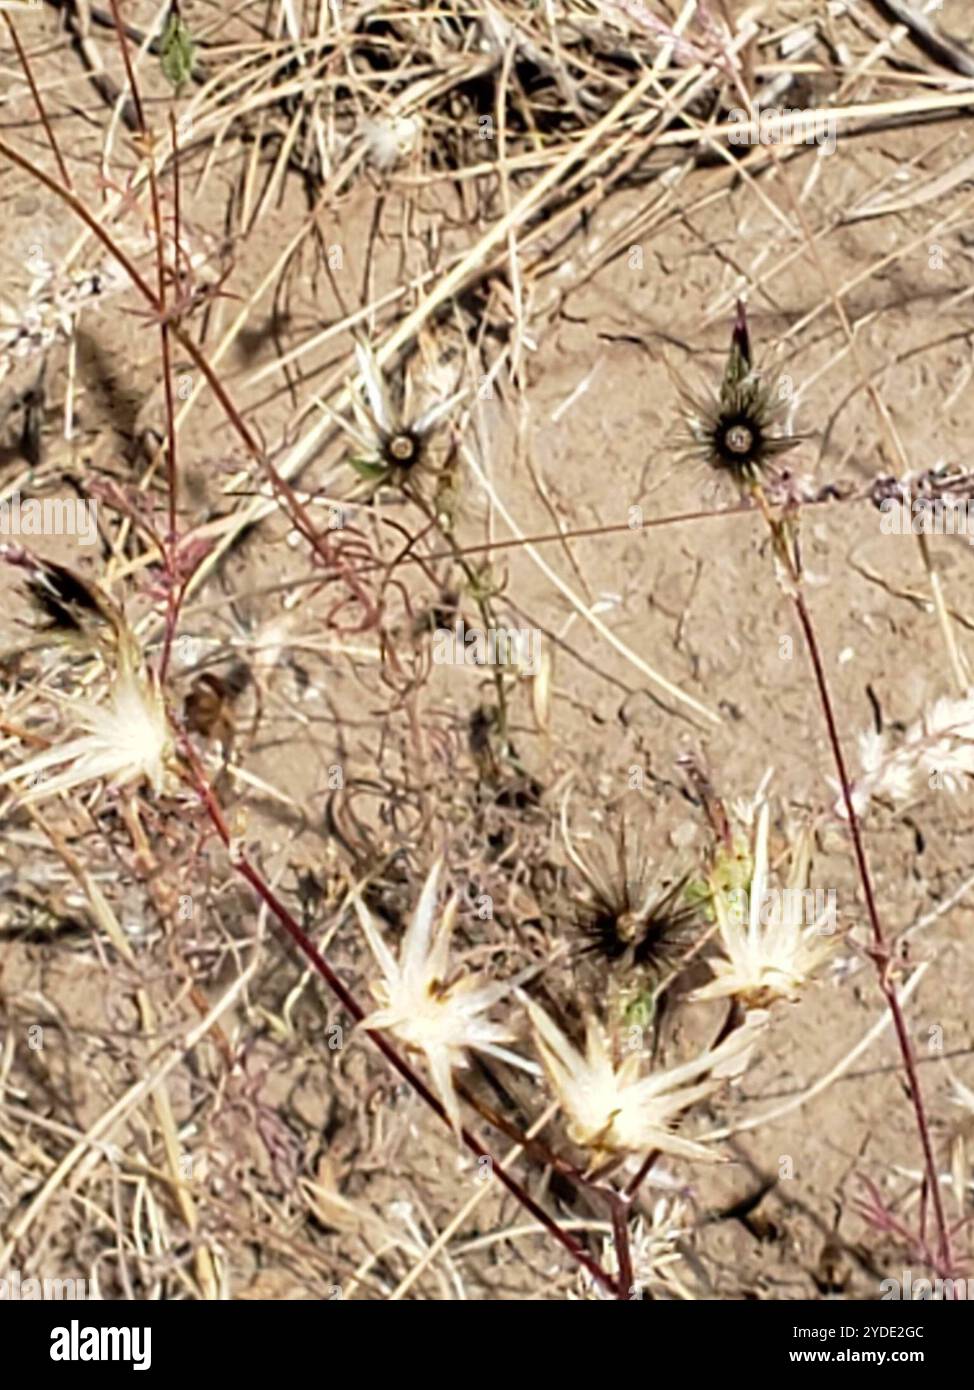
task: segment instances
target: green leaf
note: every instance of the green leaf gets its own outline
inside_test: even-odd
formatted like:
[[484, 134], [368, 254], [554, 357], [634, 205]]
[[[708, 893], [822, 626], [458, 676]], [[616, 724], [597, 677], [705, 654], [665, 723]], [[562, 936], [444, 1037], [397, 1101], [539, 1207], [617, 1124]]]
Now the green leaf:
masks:
[[656, 1009], [656, 994], [649, 989], [640, 993], [630, 1001], [625, 1011], [624, 1018], [625, 1026], [648, 1029], [652, 1022]]
[[173, 13], [169, 17], [162, 39], [161, 62], [163, 72], [168, 81], [178, 90], [191, 76], [195, 62], [197, 47], [191, 36], [188, 28], [180, 16]]
[[713, 891], [709, 882], [704, 879], [692, 879], [686, 885], [684, 891], [684, 899], [687, 904], [699, 910], [708, 921], [714, 921], [713, 913], [710, 905], [713, 895]]
[[380, 481], [386, 478], [390, 471], [388, 466], [352, 456], [348, 460], [351, 467], [363, 478], [369, 481]]

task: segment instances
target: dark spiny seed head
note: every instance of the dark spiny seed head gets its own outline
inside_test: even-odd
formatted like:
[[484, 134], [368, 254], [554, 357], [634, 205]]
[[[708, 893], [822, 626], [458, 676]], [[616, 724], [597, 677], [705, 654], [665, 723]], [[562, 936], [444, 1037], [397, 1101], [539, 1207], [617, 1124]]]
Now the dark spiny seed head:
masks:
[[27, 581], [27, 587], [34, 602], [46, 619], [48, 628], [81, 633], [82, 626], [71, 610], [59, 601], [46, 586], [37, 579], [33, 578]]
[[67, 632], [81, 632], [87, 620], [104, 621], [106, 616], [103, 605], [92, 589], [82, 580], [68, 569], [55, 563], [34, 561], [32, 570], [25, 584], [32, 599], [48, 622], [49, 628]]
[[728, 467], [742, 470], [747, 468], [762, 456], [763, 433], [760, 422], [743, 414], [734, 417], [719, 420], [714, 436], [714, 450]]
[[580, 926], [588, 941], [584, 949], [586, 953], [597, 954], [612, 962], [619, 960], [630, 947], [631, 943], [619, 930], [620, 915], [612, 911], [595, 912], [591, 917], [583, 917]]
[[775, 458], [800, 443], [800, 437], [774, 434], [773, 429], [782, 410], [771, 386], [763, 385], [753, 377], [721, 392], [720, 399], [710, 402], [687, 397], [687, 454], [699, 458], [712, 467], [731, 473], [744, 480], [755, 478], [770, 466]]
[[752, 367], [750, 340], [744, 306], [739, 303], [722, 382], [712, 399], [701, 400], [684, 391], [689, 451], [715, 468], [729, 472], [742, 481], [753, 481], [769, 466], [777, 455], [794, 447], [801, 437], [774, 434], [773, 430], [782, 413], [784, 402], [777, 397], [775, 380], [764, 381]]
[[383, 449], [385, 460], [390, 466], [405, 469], [411, 468], [418, 460], [422, 451], [422, 442], [418, 435], [408, 430], [403, 430], [385, 440]]
[[686, 882], [681, 881], [663, 893], [642, 912], [632, 907], [628, 888], [622, 891], [618, 900], [612, 903], [601, 901], [583, 907], [579, 915], [579, 926], [588, 940], [584, 951], [615, 964], [627, 956], [633, 965], [652, 973], [660, 973], [676, 959], [688, 943], [689, 930], [698, 916], [696, 907], [685, 903], [681, 897]]

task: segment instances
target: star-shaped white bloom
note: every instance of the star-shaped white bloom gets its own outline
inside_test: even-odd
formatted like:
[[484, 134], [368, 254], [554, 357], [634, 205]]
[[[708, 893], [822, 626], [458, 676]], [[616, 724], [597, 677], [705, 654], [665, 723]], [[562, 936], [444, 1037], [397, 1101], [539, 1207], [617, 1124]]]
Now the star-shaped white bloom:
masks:
[[682, 1065], [641, 1076], [641, 1053], [633, 1050], [617, 1068], [596, 1019], [587, 1019], [585, 1053], [581, 1053], [539, 1005], [526, 1001], [536, 1043], [554, 1091], [567, 1116], [569, 1137], [580, 1145], [594, 1151], [593, 1167], [610, 1155], [644, 1154], [654, 1149], [681, 1157], [713, 1160], [718, 1157], [709, 1147], [673, 1133], [676, 1120], [688, 1107], [712, 1094], [724, 1079], [742, 1072], [766, 1015], [754, 1013], [721, 1044]]
[[768, 851], [769, 805], [765, 800], [761, 808], [755, 834], [752, 875], [747, 894], [747, 912], [735, 911], [731, 893], [716, 888], [712, 898], [724, 955], [708, 961], [715, 978], [690, 995], [695, 1000], [734, 996], [749, 1006], [764, 1007], [778, 998], [794, 999], [809, 977], [833, 950], [838, 940], [831, 906], [817, 915], [808, 906], [810, 898], [817, 909], [819, 900], [806, 890], [811, 853], [810, 836], [802, 834], [795, 852], [786, 890], [769, 893]]
[[[136, 669], [134, 659], [123, 650], [114, 686], [104, 703], [97, 704], [87, 700], [68, 700], [64, 702], [74, 723], [86, 731], [74, 738], [59, 743], [0, 775], [0, 786], [25, 779], [32, 783], [19, 799], [23, 802], [34, 802], [85, 783], [106, 780], [115, 788], [147, 780], [157, 793], [162, 789], [166, 767], [172, 752], [172, 738], [159, 688]], [[63, 767], [63, 771], [48, 777], [49, 769]]]
[[453, 1068], [465, 1065], [468, 1048], [486, 1053], [526, 1070], [537, 1072], [537, 1067], [500, 1045], [515, 1038], [508, 1028], [485, 1017], [486, 1012], [538, 969], [534, 965], [506, 982], [487, 982], [473, 972], [450, 980], [450, 942], [455, 923], [457, 902], [453, 896], [438, 917], [437, 900], [441, 863], [437, 861], [426, 880], [418, 904], [404, 936], [397, 962], [360, 898], [355, 900], [361, 926], [384, 978], [371, 987], [380, 1007], [363, 1020], [363, 1028], [388, 1029], [410, 1049], [424, 1053], [430, 1068], [433, 1085], [455, 1130], [460, 1126], [459, 1104], [452, 1080]]

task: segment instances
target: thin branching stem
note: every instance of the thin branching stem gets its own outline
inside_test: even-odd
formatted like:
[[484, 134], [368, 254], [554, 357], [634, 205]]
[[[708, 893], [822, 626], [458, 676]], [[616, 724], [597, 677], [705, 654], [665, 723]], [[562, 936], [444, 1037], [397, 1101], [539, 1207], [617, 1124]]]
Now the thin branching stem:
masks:
[[4, 11], [3, 17], [30, 89], [47, 139], [52, 151], [65, 186], [69, 189], [73, 188], [73, 184], [33, 74], [31, 66], [16, 29], [8, 13]]
[[[348, 1014], [359, 1024], [367, 1017], [352, 993], [322, 955], [255, 866], [241, 853], [233, 853], [230, 860], [234, 868], [271, 912], [292, 942], [337, 998]], [[479, 1159], [488, 1159], [492, 1172], [511, 1194], [580, 1265], [608, 1292], [617, 1293], [616, 1282], [527, 1192], [493, 1157], [488, 1149], [464, 1126], [460, 1132], [461, 1141]], [[367, 1034], [389, 1064], [452, 1132], [450, 1122], [444, 1107], [393, 1044], [380, 1032], [366, 1028]], [[192, 745], [185, 738], [181, 741], [183, 751], [192, 769], [196, 790], [220, 838], [229, 850], [233, 838], [219, 804]]]
[[758, 499], [771, 531], [776, 553], [788, 572], [790, 581], [788, 587], [809, 655], [850, 830], [857, 870], [862, 888], [873, 941], [869, 955], [876, 969], [879, 986], [890, 1011], [902, 1059], [924, 1160], [926, 1183], [933, 1206], [940, 1256], [944, 1269], [952, 1267], [951, 1236], [944, 1209], [938, 1171], [912, 1042], [891, 972], [891, 955], [879, 914], [849, 777], [814, 625], [801, 585], [800, 565], [789, 539], [787, 521], [773, 517], [759, 491]]
[[859, 876], [862, 885], [873, 941], [870, 955], [876, 968], [879, 985], [891, 1014], [902, 1058], [922, 1149], [927, 1181], [936, 1221], [940, 1257], [946, 1270], [952, 1267], [951, 1239], [943, 1205], [939, 1176], [913, 1046], [894, 982], [891, 977], [891, 956], [879, 915], [848, 774], [812, 620], [803, 594], [796, 590], [793, 600], [812, 663], [833, 756], [839, 778]]

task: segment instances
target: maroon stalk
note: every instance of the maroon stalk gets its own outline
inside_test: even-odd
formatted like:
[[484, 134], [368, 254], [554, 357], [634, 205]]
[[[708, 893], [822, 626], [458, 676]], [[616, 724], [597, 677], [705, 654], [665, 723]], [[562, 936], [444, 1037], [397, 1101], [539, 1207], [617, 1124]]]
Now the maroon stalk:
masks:
[[[257, 870], [244, 856], [232, 855], [231, 864], [273, 914], [292, 942], [333, 992], [347, 1012], [360, 1024], [366, 1016], [365, 1011]], [[489, 1159], [492, 1172], [516, 1199], [580, 1265], [610, 1293], [617, 1293], [616, 1283], [548, 1213], [544, 1211], [514, 1178], [494, 1160], [491, 1154], [470, 1131], [461, 1127], [460, 1138], [476, 1157]], [[367, 1034], [388, 1062], [453, 1133], [452, 1126], [443, 1106], [409, 1064], [382, 1033], [366, 1028]], [[232, 836], [193, 747], [184, 739], [181, 745], [193, 769], [196, 789], [223, 843], [229, 848]]]
[[857, 816], [853, 803], [850, 783], [812, 620], [802, 593], [797, 588], [792, 595], [811, 660], [833, 755], [840, 782], [873, 939], [873, 948], [870, 954], [876, 968], [880, 987], [892, 1017], [907, 1079], [923, 1153], [926, 1175], [934, 1210], [941, 1257], [945, 1270], [952, 1266], [950, 1231], [945, 1216], [937, 1167], [911, 1039], [895, 987], [889, 976], [890, 954], [879, 916]]
[[69, 189], [73, 188], [72, 180], [63, 158], [51, 125], [25, 51], [22, 46], [15, 27], [6, 10], [3, 16], [32, 94], [39, 116], [65, 186]]

